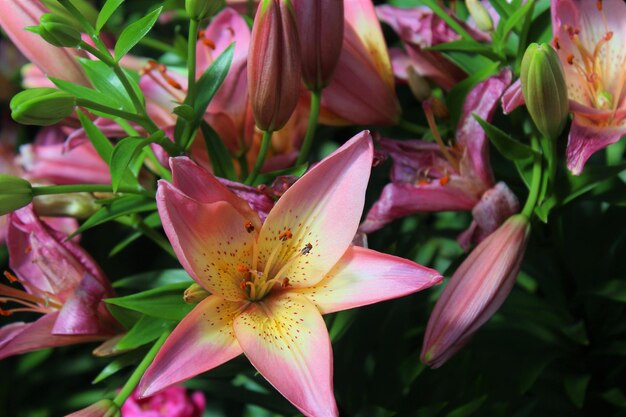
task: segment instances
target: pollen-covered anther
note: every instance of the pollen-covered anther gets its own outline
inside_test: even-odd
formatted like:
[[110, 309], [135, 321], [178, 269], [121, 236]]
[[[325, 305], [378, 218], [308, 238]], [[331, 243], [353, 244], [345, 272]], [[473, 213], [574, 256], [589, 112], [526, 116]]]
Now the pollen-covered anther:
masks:
[[198, 31], [197, 37], [199, 40], [205, 37], [205, 32], [206, 34], [205, 30], [202, 30]]
[[252, 233], [255, 229], [251, 221], [249, 220], [248, 220], [244, 222], [244, 226], [245, 230], [249, 233]]
[[203, 44], [211, 49], [216, 49], [216, 46], [214, 42], [210, 39], [206, 38], [202, 38], [201, 41]]
[[447, 175], [442, 177], [439, 179], [439, 184], [443, 186], [444, 186], [449, 183], [450, 179], [451, 178]]
[[4, 271], [4, 275], [9, 282], [14, 283], [19, 281], [17, 277], [10, 272], [8, 271]]
[[573, 65], [574, 61], [574, 57], [573, 54], [569, 54], [566, 59], [567, 59], [567, 63], [570, 65]]
[[301, 251], [302, 256], [303, 255], [305, 255], [309, 254], [313, 247], [311, 243], [307, 243]]
[[5, 310], [0, 308], [0, 316], [10, 316], [14, 313], [13, 312], [9, 310]]
[[237, 271], [240, 273], [245, 273], [249, 272], [249, 268], [246, 266], [242, 264], [238, 264], [240, 265], [237, 265]]
[[291, 286], [289, 278], [284, 278], [281, 284], [282, 289], [283, 288], [287, 288]]
[[605, 41], [609, 41], [611, 40], [613, 36], [613, 32], [611, 31], [610, 31], [606, 33], [603, 38]]
[[597, 10], [601, 12], [602, 10], [603, 12], [603, 1], [601, 0], [597, 0], [596, 4]]
[[278, 239], [282, 241], [286, 241], [292, 238], [293, 236], [291, 229], [287, 229], [279, 233], [278, 238]]
[[556, 35], [553, 40], [553, 44], [555, 49], [560, 50], [560, 46], [559, 39]]

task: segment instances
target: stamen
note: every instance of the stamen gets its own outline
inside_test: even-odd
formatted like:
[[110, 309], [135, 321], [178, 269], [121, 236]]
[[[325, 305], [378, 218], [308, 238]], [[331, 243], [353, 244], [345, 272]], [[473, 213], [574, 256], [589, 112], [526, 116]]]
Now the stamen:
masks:
[[249, 220], [248, 220], [244, 222], [244, 227], [248, 233], [252, 233], [255, 229], [251, 221]]
[[449, 183], [450, 179], [451, 178], [447, 175], [444, 176], [439, 179], [439, 184], [443, 186], [444, 186]]
[[10, 272], [8, 271], [4, 271], [4, 275], [10, 283], [12, 283], [19, 282], [18, 278]]
[[287, 287], [291, 286], [289, 282], [289, 278], [284, 278], [282, 284], [281, 283], [282, 288], [289, 288]]
[[288, 229], [279, 233], [278, 238], [280, 240], [284, 242], [292, 238], [293, 236], [293, 235], [290, 229]]
[[426, 117], [428, 124], [439, 147], [441, 151], [445, 158], [456, 171], [460, 170], [459, 169], [459, 163], [450, 153], [447, 146], [444, 143], [438, 130], [430, 102], [427, 100], [423, 102], [423, 107]]
[[217, 49], [215, 43], [211, 40], [207, 38], [203, 38], [201, 41], [203, 44], [213, 50]]

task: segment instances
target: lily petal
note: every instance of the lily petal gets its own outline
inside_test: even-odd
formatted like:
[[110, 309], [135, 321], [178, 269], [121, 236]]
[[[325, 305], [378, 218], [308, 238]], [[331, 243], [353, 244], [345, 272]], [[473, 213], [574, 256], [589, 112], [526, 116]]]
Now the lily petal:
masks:
[[231, 301], [242, 300], [245, 296], [239, 285], [237, 268], [241, 262], [252, 258], [253, 240], [258, 232], [248, 233], [245, 226], [247, 220], [228, 202], [219, 202], [208, 204], [202, 204], [186, 195], [172, 185], [160, 180], [156, 199], [159, 213], [166, 233], [180, 262], [193, 279], [204, 288], [213, 294], [217, 294]]
[[181, 321], [168, 338], [141, 380], [138, 391], [142, 397], [147, 397], [169, 386], [197, 375], [220, 365], [242, 353], [241, 349], [234, 336], [232, 324], [241, 307], [241, 303], [229, 302], [216, 295], [211, 295], [200, 303]]
[[343, 257], [326, 277], [314, 287], [297, 290], [315, 304], [322, 314], [326, 314], [370, 304], [407, 295], [428, 288], [441, 282], [443, 278], [437, 271], [427, 268], [405, 259], [364, 248], [355, 246], [348, 249]]
[[[292, 259], [290, 266], [284, 272], [293, 287], [308, 287], [320, 281], [345, 252], [355, 235], [364, 205], [365, 191], [370, 174], [373, 156], [373, 147], [371, 137], [368, 131], [364, 131], [353, 138], [331, 155], [315, 166], [286, 191], [269, 214], [261, 230], [259, 241], [259, 260], [266, 263], [277, 246], [282, 245], [269, 272], [273, 276]], [[292, 260], [308, 244], [312, 245], [309, 255]], [[293, 237], [283, 242], [279, 241], [281, 234], [289, 230]], [[308, 257], [314, 257], [315, 262], [308, 262]]]
[[580, 117], [575, 116], [570, 130], [566, 152], [567, 165], [573, 175], [580, 175], [588, 159], [596, 152], [615, 142], [619, 141], [622, 136], [626, 135], [626, 126], [602, 127], [597, 127]]
[[279, 296], [260, 303], [251, 304], [249, 308], [234, 320], [235, 335], [246, 355], [257, 370], [284, 396], [305, 415], [325, 417], [338, 415], [333, 393], [332, 372], [332, 355], [329, 337], [323, 320], [317, 308], [301, 294], [285, 293]]
[[69, 298], [65, 302], [54, 325], [52, 332], [56, 335], [99, 334], [103, 334], [105, 329], [102, 328], [99, 318], [98, 306], [103, 298], [106, 298], [108, 290], [105, 286], [92, 276], [87, 273]]
[[177, 157], [170, 160], [170, 165], [172, 172], [172, 182], [174, 186], [187, 195], [201, 203], [212, 203], [220, 201], [224, 201], [230, 204], [245, 218], [253, 222], [254, 226], [260, 229], [261, 225], [259, 218], [255, 211], [243, 199], [238, 197], [213, 175], [211, 174], [187, 157]]
[[501, 102], [504, 114], [509, 114], [520, 106], [525, 105], [525, 101], [522, 92], [521, 85], [521, 81], [522, 80], [518, 79], [508, 87], [502, 96]]

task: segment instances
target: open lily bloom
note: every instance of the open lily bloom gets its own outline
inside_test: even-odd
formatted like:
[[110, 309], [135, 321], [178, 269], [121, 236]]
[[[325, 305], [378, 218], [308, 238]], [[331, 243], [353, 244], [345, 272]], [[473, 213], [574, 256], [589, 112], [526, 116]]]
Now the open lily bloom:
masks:
[[87, 253], [75, 242], [66, 240], [66, 236], [52, 229], [37, 218], [30, 205], [11, 214], [7, 239], [11, 266], [16, 275], [5, 273], [10, 283], [21, 283], [23, 290], [11, 285], [0, 284], [0, 304], [12, 303], [18, 307], [10, 309], [0, 309], [2, 316], [22, 312], [32, 312], [44, 315], [32, 323], [16, 322], [0, 328], [0, 358], [40, 349], [105, 339], [116, 333], [118, 325], [107, 311], [101, 299], [113, 296], [113, 290], [99, 267]]
[[474, 118], [473, 113], [486, 120], [491, 120], [503, 92], [511, 81], [511, 71], [507, 69], [480, 83], [468, 94], [457, 130], [456, 143], [447, 147], [440, 139], [439, 144], [420, 140], [401, 141], [386, 139], [381, 140], [381, 148], [392, 157], [394, 162], [391, 174], [392, 182], [384, 188], [381, 196], [368, 213], [361, 230], [366, 233], [371, 233], [397, 218], [420, 212], [457, 211], [473, 211], [474, 221], [469, 230], [460, 237], [461, 245], [466, 247], [481, 240], [494, 230], [507, 218], [518, 210], [518, 200], [504, 183], [494, 184], [488, 153], [488, 141], [482, 128]]
[[567, 146], [567, 166], [576, 175], [581, 173], [588, 158], [594, 153], [619, 140], [626, 132], [626, 3], [620, 0], [601, 1], [569, 0], [551, 0], [551, 10], [555, 47], [564, 67], [571, 109], [574, 115]]
[[410, 294], [440, 282], [442, 278], [437, 272], [400, 258], [351, 245], [362, 211], [373, 155], [371, 136], [363, 131], [313, 168], [284, 193], [263, 223], [249, 206], [187, 158], [172, 158], [173, 183], [160, 181], [157, 196], [158, 206], [165, 230], [182, 265], [195, 281], [211, 294], [183, 319], [167, 340], [140, 383], [140, 392], [145, 396], [209, 370], [243, 353], [266, 379], [304, 414], [310, 416], [337, 416], [332, 379], [332, 355], [329, 337], [321, 315]]

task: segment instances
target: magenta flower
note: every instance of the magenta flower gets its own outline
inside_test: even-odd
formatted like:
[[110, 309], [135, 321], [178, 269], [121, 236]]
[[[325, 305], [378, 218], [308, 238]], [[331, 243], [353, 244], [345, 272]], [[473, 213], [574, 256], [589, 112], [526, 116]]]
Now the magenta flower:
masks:
[[172, 158], [173, 183], [160, 181], [157, 196], [158, 206], [165, 230], [183, 266], [196, 282], [211, 294], [183, 319], [167, 340], [141, 381], [139, 391], [145, 396], [209, 370], [243, 353], [269, 382], [304, 414], [311, 416], [337, 416], [332, 380], [332, 355], [329, 337], [321, 315], [410, 294], [440, 282], [441, 276], [435, 271], [403, 259], [350, 245], [358, 227], [373, 157], [371, 136], [364, 131], [314, 167], [282, 195], [262, 225], [254, 211], [242, 200], [231, 193], [208, 173], [199, 176], [191, 161], [185, 158]]
[[465, 345], [476, 331], [498, 310], [509, 294], [516, 280], [524, 254], [530, 228], [529, 220], [522, 215], [515, 215], [510, 218], [499, 228], [476, 247], [454, 273], [435, 306], [427, 325], [421, 356], [422, 361], [434, 368], [438, 368]]
[[0, 359], [13, 355], [45, 348], [106, 339], [118, 331], [118, 326], [104, 305], [102, 299], [114, 296], [112, 288], [101, 270], [92, 258], [77, 244], [51, 228], [38, 219], [30, 205], [9, 215], [9, 227], [7, 237], [11, 268], [16, 274], [5, 273], [9, 282], [22, 284], [23, 290], [11, 285], [0, 284], [0, 304], [13, 303], [16, 307], [9, 309], [0, 309], [2, 316], [22, 312], [31, 312], [44, 315], [32, 323], [16, 322], [0, 328]]
[[495, 184], [488, 156], [488, 141], [482, 128], [474, 118], [473, 113], [489, 121], [496, 110], [499, 99], [511, 80], [511, 71], [506, 69], [499, 74], [480, 83], [468, 94], [457, 129], [456, 142], [453, 146], [442, 146], [436, 143], [417, 140], [401, 141], [386, 139], [381, 140], [381, 149], [393, 158], [391, 177], [392, 182], [385, 187], [380, 197], [368, 213], [360, 229], [366, 233], [371, 233], [397, 218], [420, 212], [457, 211], [473, 211], [474, 221], [468, 230], [460, 238], [461, 246], [468, 247], [471, 242], [478, 242], [494, 230], [507, 218], [518, 210], [518, 200], [504, 183]]
[[136, 390], [131, 395], [121, 407], [121, 417], [202, 417], [206, 406], [206, 400], [204, 394], [200, 391], [188, 392], [187, 389], [181, 386], [172, 386], [154, 395], [144, 398], [140, 398]]

